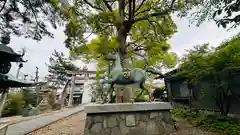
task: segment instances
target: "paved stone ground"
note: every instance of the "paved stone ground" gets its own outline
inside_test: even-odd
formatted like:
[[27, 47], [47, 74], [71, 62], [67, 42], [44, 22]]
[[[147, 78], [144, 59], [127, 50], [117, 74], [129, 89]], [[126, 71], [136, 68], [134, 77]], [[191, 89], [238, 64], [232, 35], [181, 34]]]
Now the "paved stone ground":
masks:
[[19, 122], [33, 119], [47, 115], [53, 114], [54, 113], [58, 113], [64, 111], [72, 109], [70, 108], [62, 108], [61, 110], [51, 111], [47, 111], [49, 112], [42, 113], [38, 115], [25, 117], [18, 115], [20, 116], [16, 116], [8, 117], [0, 118], [0, 122], [1, 124], [10, 123], [17, 123]]
[[85, 117], [86, 117], [84, 112], [82, 111], [64, 119], [51, 124], [45, 127], [30, 133], [25, 135], [84, 135]]
[[46, 126], [46, 125], [64, 117], [68, 116], [72, 114], [83, 110], [84, 108], [83, 104], [82, 106], [74, 108], [75, 109], [68, 110], [50, 115], [45, 116], [30, 120], [21, 122], [19, 123], [13, 124], [9, 126], [7, 131], [7, 135], [23, 135], [34, 130], [43, 127], [41, 126]]

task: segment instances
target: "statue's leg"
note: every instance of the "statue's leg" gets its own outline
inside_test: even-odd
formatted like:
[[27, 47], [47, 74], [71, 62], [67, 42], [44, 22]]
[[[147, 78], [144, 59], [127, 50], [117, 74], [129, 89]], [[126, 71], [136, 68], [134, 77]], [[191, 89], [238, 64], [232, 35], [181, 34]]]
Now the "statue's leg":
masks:
[[113, 86], [115, 84], [110, 84], [110, 86], [108, 92], [110, 100], [109, 101], [110, 103], [114, 101], [112, 101], [113, 95], [113, 89], [114, 91]]

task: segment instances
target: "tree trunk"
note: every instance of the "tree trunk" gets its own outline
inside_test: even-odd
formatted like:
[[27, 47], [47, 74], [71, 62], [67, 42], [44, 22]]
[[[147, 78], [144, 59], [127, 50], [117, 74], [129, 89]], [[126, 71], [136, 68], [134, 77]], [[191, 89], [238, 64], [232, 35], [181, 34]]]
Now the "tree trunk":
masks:
[[120, 48], [119, 46], [119, 53], [122, 67], [124, 68], [125, 67], [128, 65], [127, 57], [126, 42], [126, 35], [124, 31], [124, 26], [120, 26], [123, 27], [119, 29], [117, 35], [117, 40], [119, 44]]

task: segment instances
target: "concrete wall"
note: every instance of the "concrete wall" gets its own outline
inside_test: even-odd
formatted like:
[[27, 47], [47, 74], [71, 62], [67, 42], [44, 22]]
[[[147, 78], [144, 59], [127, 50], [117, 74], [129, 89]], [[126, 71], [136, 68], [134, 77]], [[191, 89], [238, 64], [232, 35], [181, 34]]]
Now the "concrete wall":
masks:
[[82, 100], [83, 105], [85, 103], [90, 103], [91, 102], [91, 98], [90, 93], [91, 95], [91, 89], [90, 85], [96, 81], [94, 80], [87, 80], [86, 82], [85, 80], [84, 86], [84, 90]]

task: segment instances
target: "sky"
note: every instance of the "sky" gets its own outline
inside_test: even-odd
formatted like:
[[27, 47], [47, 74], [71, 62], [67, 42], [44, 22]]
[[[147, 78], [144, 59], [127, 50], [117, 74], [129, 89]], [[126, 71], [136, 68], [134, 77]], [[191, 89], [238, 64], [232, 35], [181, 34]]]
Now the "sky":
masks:
[[[37, 65], [39, 69], [39, 75], [41, 79], [48, 74], [48, 69], [45, 63], [47, 63], [55, 48], [58, 52], [62, 52], [68, 56], [69, 54], [68, 50], [69, 49], [65, 48], [64, 41], [66, 37], [63, 32], [63, 28], [61, 28], [56, 30], [52, 30], [55, 37], [53, 38], [44, 37], [41, 41], [36, 41], [22, 37], [12, 37], [10, 45], [17, 53], [22, 48], [26, 48], [26, 53], [24, 57], [25, 60], [28, 60], [28, 62], [24, 64], [23, 68], [21, 70], [20, 76], [23, 76], [23, 74], [34, 74]], [[172, 17], [178, 28], [178, 32], [173, 35], [173, 36], [169, 41], [171, 48], [170, 52], [175, 52], [180, 56], [184, 53], [186, 49], [189, 49], [198, 44], [209, 43], [214, 46], [219, 45], [223, 41], [235, 35], [240, 32], [240, 30], [236, 29], [229, 31], [222, 28], [218, 28], [214, 22], [206, 22], [199, 27], [191, 26], [189, 28], [189, 22], [185, 19], [180, 19], [176, 17]], [[17, 65], [13, 64], [10, 72], [12, 75], [16, 75], [17, 69]], [[92, 63], [87, 65], [90, 70], [94, 70], [95, 68], [94, 63]], [[82, 66], [84, 64], [80, 61], [75, 62], [78, 66]], [[90, 37], [89, 41], [90, 40], [95, 37]]]

